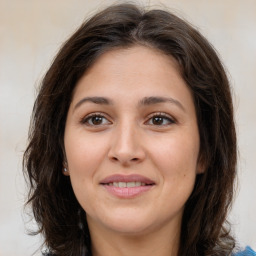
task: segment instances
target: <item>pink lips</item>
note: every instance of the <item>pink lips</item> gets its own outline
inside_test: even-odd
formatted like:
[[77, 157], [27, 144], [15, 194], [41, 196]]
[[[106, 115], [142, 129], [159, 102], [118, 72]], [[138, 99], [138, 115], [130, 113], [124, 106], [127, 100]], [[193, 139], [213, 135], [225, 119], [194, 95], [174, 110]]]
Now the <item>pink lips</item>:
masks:
[[[155, 185], [155, 182], [143, 176], [139, 175], [114, 175], [107, 177], [100, 182], [109, 193], [117, 197], [122, 198], [132, 198], [148, 191]], [[140, 184], [132, 187], [121, 187], [115, 186], [112, 184], [117, 183], [131, 183], [133, 182], [136, 182], [136, 184]]]
[[140, 175], [135, 175], [135, 174], [133, 175], [115, 175], [109, 176], [104, 179], [99, 183], [104, 184], [106, 184], [116, 182], [136, 182], [136, 181], [144, 183], [148, 185], [150, 184], [154, 184], [154, 181], [151, 180], [145, 177]]

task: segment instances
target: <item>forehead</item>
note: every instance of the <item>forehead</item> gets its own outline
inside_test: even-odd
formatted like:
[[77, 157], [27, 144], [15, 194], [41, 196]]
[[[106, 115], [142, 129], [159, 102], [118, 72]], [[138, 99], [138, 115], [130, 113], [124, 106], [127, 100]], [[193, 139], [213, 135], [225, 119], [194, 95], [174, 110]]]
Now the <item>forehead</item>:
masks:
[[123, 49], [114, 49], [102, 54], [86, 72], [78, 82], [75, 89], [74, 94], [82, 89], [87, 91], [94, 90], [115, 89], [124, 90], [127, 85], [130, 93], [139, 89], [144, 86], [144, 90], [151, 88], [164, 90], [164, 87], [169, 90], [171, 85], [187, 87], [186, 83], [181, 77], [178, 63], [172, 56], [168, 56], [157, 50], [152, 48], [141, 46], [132, 46], [134, 47]]
[[99, 69], [109, 71], [113, 74], [117, 73], [117, 71], [125, 73], [125, 71], [129, 70], [129, 74], [134, 73], [134, 75], [138, 73], [147, 73], [157, 71], [159, 75], [162, 70], [162, 73], [170, 72], [172, 69], [179, 73], [180, 67], [178, 63], [174, 57], [170, 55], [167, 55], [155, 48], [138, 45], [133, 46], [128, 48], [116, 48], [109, 50], [98, 57], [94, 63], [85, 73], [85, 75], [90, 74], [94, 70]]

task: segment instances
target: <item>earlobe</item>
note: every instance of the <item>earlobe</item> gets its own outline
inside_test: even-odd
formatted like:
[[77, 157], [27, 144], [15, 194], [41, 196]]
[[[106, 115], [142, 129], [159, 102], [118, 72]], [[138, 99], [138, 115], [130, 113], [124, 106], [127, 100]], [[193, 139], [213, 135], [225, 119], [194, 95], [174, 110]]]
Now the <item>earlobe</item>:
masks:
[[69, 171], [67, 167], [65, 166], [64, 165], [62, 172], [65, 176], [69, 176]]
[[198, 174], [202, 174], [206, 171], [202, 168], [197, 168], [197, 169], [196, 173]]
[[206, 168], [206, 162], [203, 156], [201, 154], [198, 159], [196, 171], [197, 174], [203, 174], [205, 172]]

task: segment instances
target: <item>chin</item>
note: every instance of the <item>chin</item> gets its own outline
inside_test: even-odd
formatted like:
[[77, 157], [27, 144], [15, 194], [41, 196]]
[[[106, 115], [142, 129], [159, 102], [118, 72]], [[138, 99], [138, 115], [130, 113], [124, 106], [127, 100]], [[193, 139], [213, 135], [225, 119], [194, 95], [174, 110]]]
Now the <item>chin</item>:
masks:
[[150, 230], [150, 226], [152, 226], [147, 224], [148, 223], [144, 223], [141, 221], [136, 221], [132, 220], [134, 221], [123, 221], [112, 223], [108, 228], [112, 229], [113, 232], [117, 232], [124, 235], [130, 236], [141, 235], [147, 233], [148, 230]]
[[121, 234], [128, 235], [136, 235], [146, 233], [150, 228], [155, 221], [152, 218], [151, 222], [149, 217], [144, 214], [136, 211], [132, 213], [128, 213], [127, 210], [125, 211], [117, 211], [112, 215], [98, 216], [97, 221], [95, 218], [94, 220], [90, 219], [89, 221], [99, 224], [105, 229], [113, 232], [117, 232]]

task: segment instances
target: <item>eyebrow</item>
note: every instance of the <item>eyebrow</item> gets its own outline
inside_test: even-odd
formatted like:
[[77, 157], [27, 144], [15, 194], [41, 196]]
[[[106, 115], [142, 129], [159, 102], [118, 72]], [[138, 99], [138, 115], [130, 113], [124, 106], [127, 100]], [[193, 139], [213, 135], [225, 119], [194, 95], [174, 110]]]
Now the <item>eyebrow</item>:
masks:
[[[152, 97], [145, 97], [139, 101], [139, 106], [145, 106], [157, 104], [162, 103], [169, 103], [167, 102], [174, 104], [178, 107], [184, 111], [185, 111], [185, 109], [183, 105], [177, 100], [170, 97], [150, 96]], [[76, 109], [84, 103], [89, 102], [101, 105], [112, 105], [113, 103], [113, 101], [111, 99], [103, 97], [99, 97], [95, 96], [96, 97], [86, 97], [82, 99], [75, 105], [74, 110]]]
[[112, 100], [109, 99], [104, 97], [86, 97], [81, 100], [75, 105], [74, 110], [83, 104], [83, 103], [88, 102], [89, 102], [101, 105], [109, 105], [113, 104]]
[[139, 105], [152, 105], [160, 103], [164, 103], [168, 102], [174, 104], [184, 111], [185, 111], [185, 109], [183, 105], [177, 100], [170, 97], [157, 97], [153, 96], [151, 97], [146, 97], [142, 99], [139, 103]]

